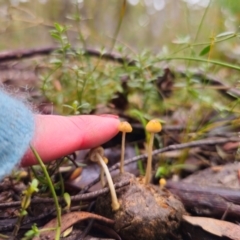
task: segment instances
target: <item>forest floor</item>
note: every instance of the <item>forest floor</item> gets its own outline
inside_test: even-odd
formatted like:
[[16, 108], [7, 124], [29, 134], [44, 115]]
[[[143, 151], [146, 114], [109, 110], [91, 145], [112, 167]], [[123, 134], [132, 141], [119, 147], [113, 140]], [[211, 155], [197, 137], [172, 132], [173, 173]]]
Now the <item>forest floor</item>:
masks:
[[[202, 117], [199, 121], [206, 123], [205, 128], [200, 131], [194, 126], [188, 126], [190, 110], [178, 109], [161, 117], [165, 122], [163, 129], [156, 137], [153, 154], [153, 177], [149, 185], [144, 185], [144, 174], [147, 156], [146, 147], [146, 134], [143, 124], [127, 114], [126, 110], [129, 106], [129, 99], [119, 92], [115, 92], [116, 97], [104, 106], [99, 106], [91, 111], [91, 114], [108, 113], [118, 114], [121, 118], [131, 123], [133, 130], [131, 134], [127, 134], [126, 142], [125, 163], [124, 167], [127, 174], [119, 175], [119, 162], [121, 151], [121, 133], [104, 145], [105, 155], [109, 160], [109, 169], [113, 177], [121, 207], [117, 212], [112, 212], [108, 186], [102, 188], [99, 181], [99, 166], [88, 162], [88, 150], [81, 151], [65, 157], [80, 166], [77, 173], [77, 178], [73, 180], [68, 177], [76, 170], [71, 164], [56, 167], [56, 161], [48, 166], [52, 181], [56, 184], [60, 182], [59, 173], [61, 171], [64, 184], [64, 189], [71, 197], [71, 206], [67, 206], [60, 189], [56, 189], [62, 209], [62, 216], [61, 233], [66, 235], [62, 239], [123, 239], [127, 240], [144, 239], [191, 239], [196, 240], [209, 239], [240, 239], [240, 228], [239, 224], [240, 208], [240, 185], [239, 140], [240, 118], [234, 114], [222, 117], [216, 110], [202, 109]], [[21, 239], [36, 223], [37, 229], [46, 228], [54, 228], [57, 222], [55, 205], [47, 186], [42, 184], [41, 191], [33, 195], [27, 215], [20, 219], [19, 215], [22, 199], [22, 193], [34, 177], [33, 169], [17, 169], [12, 176], [6, 177], [0, 184], [0, 233], [12, 239]], [[50, 100], [42, 94], [38, 72], [46, 66], [33, 64], [34, 61], [41, 62], [47, 54], [51, 53], [52, 47], [38, 50], [27, 50], [23, 52], [11, 52], [0, 54], [0, 81], [6, 90], [28, 103], [34, 111], [46, 114], [59, 114]], [[177, 68], [173, 70], [166, 68], [161, 78], [154, 82], [167, 97], [171, 98], [172, 90], [177, 81], [176, 74], [180, 74], [183, 79], [187, 74], [184, 69]], [[220, 95], [224, 98], [233, 98], [240, 95], [237, 89], [224, 85], [220, 80], [213, 76], [204, 76], [198, 70], [194, 75], [203, 81], [208, 81], [210, 86], [215, 86]], [[41, 232], [41, 237], [29, 237], [24, 239], [54, 239], [56, 231]], [[113, 54], [105, 57], [115, 61], [122, 61]], [[98, 55], [93, 51], [88, 51], [89, 55]], [[40, 169], [34, 169], [38, 174], [42, 174]], [[127, 80], [122, 83], [124, 88]], [[5, 239], [3, 235], [0, 239]]]

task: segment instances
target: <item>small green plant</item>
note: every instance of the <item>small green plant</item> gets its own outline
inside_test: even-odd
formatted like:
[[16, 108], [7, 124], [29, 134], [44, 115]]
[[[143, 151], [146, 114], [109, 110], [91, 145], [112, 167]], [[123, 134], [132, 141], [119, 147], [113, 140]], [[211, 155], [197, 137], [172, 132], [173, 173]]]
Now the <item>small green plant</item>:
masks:
[[56, 233], [55, 240], [59, 240], [60, 239], [61, 221], [61, 209], [59, 205], [57, 197], [53, 184], [45, 166], [40, 157], [34, 148], [31, 145], [31, 149], [38, 162], [38, 163], [42, 169], [42, 170], [44, 174], [49, 187], [53, 197], [55, 206], [56, 207], [57, 219]]
[[[30, 230], [29, 230], [25, 233], [23, 238], [20, 239], [23, 240], [30, 240], [34, 238], [35, 237], [39, 237], [41, 234], [42, 233], [46, 231], [51, 231], [55, 230], [55, 228], [51, 228], [39, 229], [36, 224], [33, 224]], [[56, 240], [58, 239], [56, 238], [55, 238]]]
[[32, 195], [37, 192], [39, 191], [38, 186], [39, 183], [37, 179], [33, 179], [31, 183], [29, 185], [26, 190], [23, 191], [23, 196], [21, 202], [21, 207], [18, 218], [17, 222], [13, 231], [12, 236], [16, 237], [20, 227], [21, 223], [23, 219], [27, 214], [27, 209], [29, 206], [31, 202]]
[[173, 165], [165, 163], [158, 167], [155, 175], [155, 178], [166, 178], [170, 177], [171, 174], [180, 170], [188, 168], [189, 169], [194, 169], [194, 165], [186, 164], [171, 164]]
[[90, 59], [87, 53], [82, 49], [72, 49], [66, 33], [70, 27], [65, 27], [59, 24], [55, 23], [54, 28], [51, 32], [51, 35], [60, 45], [58, 50], [54, 52], [50, 58], [48, 70], [41, 73], [42, 83], [42, 88], [43, 93], [55, 106], [58, 111], [64, 114], [77, 114], [88, 113], [98, 105], [101, 104], [106, 104], [110, 99], [114, 97], [114, 93], [118, 91], [122, 91], [120, 84], [119, 77], [116, 77], [115, 71], [111, 66], [117, 64], [112, 64], [105, 60], [102, 60], [100, 55], [98, 60], [92, 58]]
[[38, 237], [40, 236], [40, 232], [41, 232], [38, 228], [36, 224], [33, 224], [30, 230], [29, 230], [25, 233], [23, 238], [20, 240], [30, 240], [34, 238], [34, 237]]

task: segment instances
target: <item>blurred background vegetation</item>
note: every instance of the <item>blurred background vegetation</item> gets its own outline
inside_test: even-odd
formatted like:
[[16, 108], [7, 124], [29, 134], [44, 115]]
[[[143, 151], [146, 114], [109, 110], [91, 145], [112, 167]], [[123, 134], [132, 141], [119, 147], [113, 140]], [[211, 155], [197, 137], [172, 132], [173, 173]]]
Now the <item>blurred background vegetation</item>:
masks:
[[[237, 31], [239, 26], [240, 14], [240, 0], [187, 0], [183, 1], [167, 0], [128, 0], [120, 31], [117, 37], [117, 43], [124, 45], [131, 51], [138, 52], [144, 49], [148, 49], [154, 52], [160, 52], [163, 47], [176, 48], [172, 41], [179, 39], [186, 39], [193, 44], [202, 41], [208, 41], [213, 37], [224, 31]], [[115, 0], [103, 0], [99, 1], [87, 0], [73, 0], [69, 1], [61, 0], [38, 0], [34, 1], [22, 0], [1, 0], [0, 7], [0, 31], [1, 33], [0, 50], [8, 49], [44, 46], [55, 43], [49, 34], [49, 30], [54, 27], [54, 22], [71, 26], [68, 33], [72, 43], [76, 45], [81, 45], [83, 41], [79, 41], [79, 30], [81, 33], [87, 46], [102, 47], [109, 48], [119, 22], [123, 1]]]
[[[0, 50], [28, 49], [34, 47], [59, 46], [59, 50], [40, 63], [47, 68], [38, 74], [42, 81], [41, 88], [43, 92], [61, 113], [68, 114], [88, 113], [102, 104], [107, 104], [111, 100], [117, 97], [116, 93], [121, 93], [128, 98], [129, 104], [128, 111], [136, 110], [147, 117], [161, 114], [166, 111], [172, 112], [180, 108], [192, 108], [192, 103], [196, 103], [193, 113], [195, 118], [204, 109], [214, 109], [220, 112], [238, 112], [238, 97], [233, 101], [227, 101], [219, 97], [215, 90], [199, 82], [191, 73], [191, 67], [196, 67], [205, 74], [212, 73], [238, 88], [239, 62], [239, 42], [240, 0], [131, 0], [125, 1], [113, 0], [89, 1], [79, 0], [37, 0], [33, 1], [23, 0], [2, 0], [0, 4]], [[173, 69], [180, 66], [185, 66], [185, 78], [180, 75], [172, 88], [173, 98], [167, 99], [153, 84], [164, 73], [163, 68], [168, 67]], [[83, 49], [90, 48], [108, 52], [118, 52], [123, 58], [128, 57], [136, 61], [135, 66], [113, 63], [104, 60], [90, 59], [79, 50], [75, 52], [70, 51], [71, 47], [77, 49]], [[122, 79], [127, 76], [127, 87], [123, 85]], [[222, 62], [216, 64], [214, 60]]]

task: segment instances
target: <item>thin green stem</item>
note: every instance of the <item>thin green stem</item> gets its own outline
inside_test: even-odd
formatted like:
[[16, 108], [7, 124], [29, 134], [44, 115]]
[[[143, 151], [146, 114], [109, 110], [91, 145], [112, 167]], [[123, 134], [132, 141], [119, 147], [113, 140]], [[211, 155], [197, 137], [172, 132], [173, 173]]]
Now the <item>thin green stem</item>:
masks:
[[61, 172], [59, 172], [59, 178], [61, 189], [61, 196], [63, 197], [65, 190], [63, 177]]
[[46, 185], [46, 181], [43, 180], [36, 171], [33, 166], [30, 166], [30, 167], [32, 171], [34, 176], [41, 184]]
[[76, 15], [78, 15], [76, 19], [77, 25], [77, 31], [80, 38], [81, 43], [82, 41], [83, 47], [85, 50], [86, 48], [86, 42], [83, 36], [80, 25], [81, 24], [80, 11], [79, 4], [80, 4], [78, 0], [75, 1], [76, 7]]
[[215, 60], [206, 59], [202, 58], [188, 57], [163, 57], [165, 58], [160, 58], [155, 62], [161, 61], [178, 60], [188, 60], [195, 61], [199, 62], [210, 63], [224, 67], [233, 69], [239, 71], [240, 71], [240, 67], [239, 66], [230, 64], [223, 62]]
[[15, 224], [14, 231], [13, 229], [12, 237], [15, 239], [17, 235], [20, 228], [21, 223], [23, 220], [24, 216], [20, 213], [20, 216], [18, 218], [16, 223]]
[[202, 17], [199, 25], [197, 31], [194, 41], [195, 43], [197, 41], [201, 28], [202, 30], [203, 22], [204, 20], [208, 11], [212, 1], [209, 1], [209, 3], [207, 7], [206, 7]]
[[[78, 97], [79, 105], [81, 106], [83, 101], [83, 97], [85, 90], [87, 84], [89, 80], [92, 76], [93, 74], [96, 70], [102, 59], [102, 54], [99, 58], [99, 59], [93, 69], [86, 78], [84, 78], [81, 90], [80, 91], [79, 93], [78, 91]], [[77, 83], [77, 90], [78, 88], [78, 81]], [[94, 94], [96, 95], [98, 94]], [[98, 96], [94, 96], [96, 97]]]
[[52, 194], [56, 208], [57, 218], [57, 224], [56, 231], [55, 240], [59, 240], [60, 239], [61, 227], [61, 209], [59, 205], [58, 200], [53, 184], [49, 175], [47, 171], [46, 167], [42, 161], [39, 155], [36, 151], [31, 145], [30, 147], [31, 149], [38, 162], [41, 167], [44, 174], [47, 180], [49, 188]]
[[125, 0], [123, 0], [123, 2], [120, 13], [120, 16], [117, 27], [114, 34], [112, 44], [110, 49], [110, 53], [112, 51], [116, 42], [117, 37], [119, 33], [122, 23], [125, 13], [127, 4], [127, 1]]
[[232, 34], [224, 38], [221, 38], [217, 40], [216, 39], [213, 41], [204, 42], [198, 43], [189, 43], [178, 50], [170, 54], [170, 55], [174, 55], [186, 49], [197, 46], [202, 46], [207, 45], [214, 44], [226, 41], [228, 40], [239, 36], [239, 34], [235, 33]]
[[44, 77], [43, 83], [41, 87], [42, 92], [45, 97], [47, 97], [46, 90], [46, 85], [49, 79], [58, 69], [62, 67], [62, 63], [60, 66], [58, 66], [51, 71], [50, 72], [45, 78]]
[[184, 7], [184, 12], [183, 10], [185, 21], [186, 19], [185, 23], [186, 21], [186, 28], [189, 35], [190, 35], [190, 24], [189, 20], [190, 20], [189, 12], [189, 8], [187, 2], [185, 2]]

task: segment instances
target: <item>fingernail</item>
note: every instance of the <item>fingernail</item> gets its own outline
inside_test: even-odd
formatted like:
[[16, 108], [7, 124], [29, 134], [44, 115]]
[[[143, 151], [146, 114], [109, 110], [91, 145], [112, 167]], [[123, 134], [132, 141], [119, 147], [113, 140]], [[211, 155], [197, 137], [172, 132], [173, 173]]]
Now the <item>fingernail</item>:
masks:
[[118, 115], [108, 114], [102, 114], [98, 116], [103, 117], [110, 118], [119, 119], [119, 116]]

